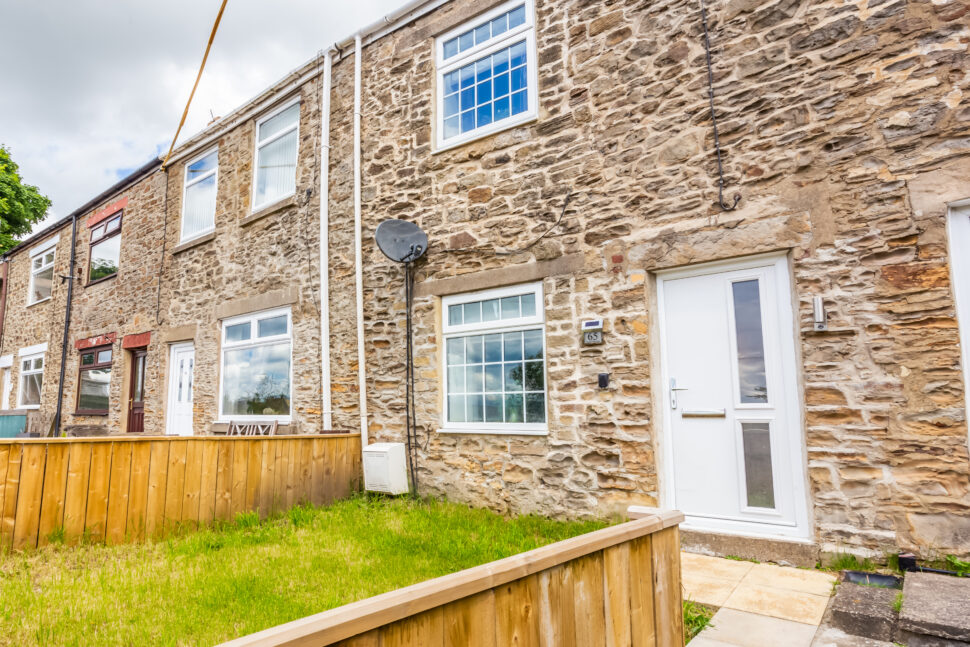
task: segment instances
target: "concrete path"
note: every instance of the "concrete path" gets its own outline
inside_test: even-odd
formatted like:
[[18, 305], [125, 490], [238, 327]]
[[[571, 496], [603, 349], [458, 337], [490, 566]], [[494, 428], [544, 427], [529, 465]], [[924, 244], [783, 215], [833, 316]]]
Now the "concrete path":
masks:
[[686, 597], [698, 603], [720, 607], [708, 628], [690, 642], [690, 647], [809, 647], [826, 610], [837, 577], [825, 572], [732, 560], [682, 552], [682, 579]]

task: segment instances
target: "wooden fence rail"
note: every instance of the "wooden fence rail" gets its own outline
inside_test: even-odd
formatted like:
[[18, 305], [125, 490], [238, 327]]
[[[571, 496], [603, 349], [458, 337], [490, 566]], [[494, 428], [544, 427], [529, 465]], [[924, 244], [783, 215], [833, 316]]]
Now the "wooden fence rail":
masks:
[[265, 516], [303, 502], [320, 505], [351, 494], [360, 479], [360, 438], [356, 433], [319, 436], [225, 437], [120, 437], [0, 440], [0, 547], [17, 549], [46, 545], [52, 536], [60, 534], [70, 543], [81, 538], [112, 543], [158, 537], [175, 528], [233, 519], [239, 512], [256, 511]]
[[678, 512], [657, 512], [629, 522], [546, 546], [532, 551], [356, 602], [224, 643], [223, 647], [327, 646], [360, 647], [680, 647], [684, 645], [678, 526], [684, 516]]

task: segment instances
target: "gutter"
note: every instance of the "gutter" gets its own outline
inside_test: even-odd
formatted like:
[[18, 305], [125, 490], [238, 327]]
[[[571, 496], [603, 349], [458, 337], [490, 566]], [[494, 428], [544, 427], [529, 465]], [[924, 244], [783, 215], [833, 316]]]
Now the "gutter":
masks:
[[7, 259], [15, 253], [25, 248], [30, 247], [39, 240], [72, 223], [72, 220], [97, 206], [113, 195], [127, 188], [153, 171], [161, 165], [161, 159], [155, 158], [133, 172], [75, 210], [67, 216], [39, 232], [30, 236], [3, 254], [0, 259]]
[[[252, 99], [236, 107], [214, 125], [197, 133], [183, 143], [179, 149], [170, 156], [169, 165], [204, 149], [230, 130], [276, 103], [281, 96], [287, 95], [318, 75], [318, 54], [289, 72], [259, 93]], [[400, 8], [327, 48], [330, 52], [337, 49], [337, 57], [331, 63], [339, 62], [345, 58], [343, 52], [356, 44], [356, 38], [360, 35], [362, 48], [367, 46], [413, 21], [430, 13], [452, 0], [411, 0]]]

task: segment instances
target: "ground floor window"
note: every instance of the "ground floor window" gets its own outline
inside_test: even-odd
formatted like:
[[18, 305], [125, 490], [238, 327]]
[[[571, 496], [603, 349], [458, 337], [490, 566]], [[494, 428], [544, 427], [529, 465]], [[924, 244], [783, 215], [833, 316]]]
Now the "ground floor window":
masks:
[[291, 314], [288, 309], [263, 312], [224, 320], [222, 326], [220, 420], [248, 420], [273, 419], [289, 421], [291, 401], [291, 369], [292, 335]]
[[443, 313], [445, 388], [445, 428], [453, 430], [544, 433], [547, 427], [543, 300], [541, 283], [450, 296], [443, 299]]
[[82, 350], [80, 354], [79, 383], [76, 413], [84, 415], [104, 415], [108, 413], [109, 403], [109, 394], [113, 351], [112, 346], [108, 345]]
[[18, 403], [18, 408], [39, 408], [43, 381], [44, 353], [20, 357], [20, 377]]

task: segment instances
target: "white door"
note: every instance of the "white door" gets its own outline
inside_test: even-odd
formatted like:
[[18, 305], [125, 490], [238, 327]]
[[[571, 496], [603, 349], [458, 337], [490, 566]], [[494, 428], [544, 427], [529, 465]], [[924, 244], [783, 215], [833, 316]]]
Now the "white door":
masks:
[[717, 263], [670, 272], [659, 276], [665, 421], [666, 503], [686, 513], [688, 527], [710, 531], [801, 538], [808, 536], [802, 439], [795, 370], [794, 328], [786, 257], [757, 257], [733, 264]]
[[193, 434], [193, 390], [194, 368], [194, 345], [190, 343], [172, 345], [170, 353], [168, 399], [167, 427], [166, 433], [170, 435], [182, 435], [187, 436]]

